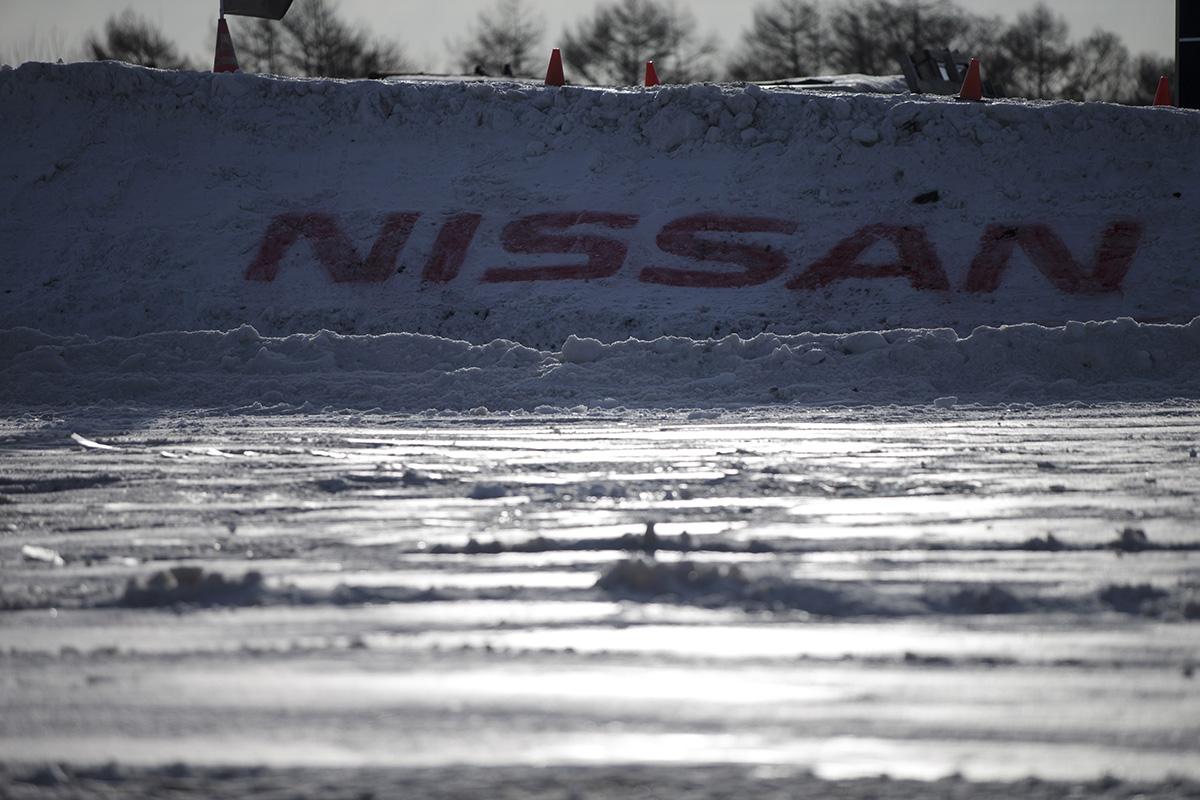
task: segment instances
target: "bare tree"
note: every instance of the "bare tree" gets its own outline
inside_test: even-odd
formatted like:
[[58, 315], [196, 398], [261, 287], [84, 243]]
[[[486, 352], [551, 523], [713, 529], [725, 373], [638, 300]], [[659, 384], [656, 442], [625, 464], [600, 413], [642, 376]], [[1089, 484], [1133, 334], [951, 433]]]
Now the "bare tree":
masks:
[[[1070, 70], [1077, 54], [1069, 40], [1069, 28], [1065, 18], [1052, 12], [1045, 3], [1039, 3], [1033, 10], [1019, 14], [1016, 21], [999, 37], [996, 62], [1004, 73], [1004, 82], [1013, 93], [1024, 97], [1050, 99], [1064, 97], [1071, 79]], [[1087, 87], [1079, 86], [1078, 90], [1087, 91]]]
[[570, 69], [587, 81], [596, 84], [635, 84], [640, 82], [644, 61], [654, 60], [663, 81], [680, 83], [712, 79], [714, 72], [711, 61], [717, 50], [716, 39], [698, 34], [696, 19], [690, 12], [680, 10], [672, 4], [658, 0], [616, 0], [598, 8], [592, 18], [581, 22], [573, 32], [564, 32], [563, 57]]
[[923, 48], [940, 48], [955, 49], [964, 44], [973, 30], [974, 19], [970, 14], [948, 0], [904, 0], [896, 4], [885, 19], [885, 49], [894, 60]]
[[366, 29], [352, 26], [339, 16], [336, 0], [297, 0], [288, 15], [280, 22], [257, 19], [241, 24], [238, 38], [245, 69], [252, 71], [315, 77], [358, 78], [405, 69], [408, 65], [396, 43], [374, 39]]
[[169, 69], [184, 69], [189, 67], [187, 60], [180, 56], [175, 46], [158, 27], [145, 18], [128, 9], [118, 15], [109, 17], [105, 23], [103, 37], [90, 33], [84, 45], [94, 60], [113, 60], [150, 67]]
[[820, 71], [825, 59], [825, 34], [824, 25], [818, 5], [810, 0], [775, 0], [769, 4], [761, 4], [754, 9], [752, 28], [744, 33], [740, 50], [728, 67], [730, 75], [734, 80], [766, 80], [815, 74]]
[[897, 71], [902, 57], [924, 49], [954, 49], [974, 44], [980, 19], [947, 0], [855, 0], [833, 11], [830, 20], [829, 56], [832, 66], [839, 71], [868, 74], [891, 74]]
[[284, 74], [290, 70], [290, 60], [285, 58], [287, 46], [293, 43], [284, 41], [288, 38], [286, 31], [281, 23], [263, 19], [253, 19], [238, 23], [240, 30], [237, 31], [237, 46], [241, 67], [249, 71], [276, 75]]
[[879, 74], [883, 65], [878, 28], [873, 25], [868, 13], [871, 9], [865, 1], [837, 9], [830, 19], [831, 44], [829, 56], [835, 71], [866, 74]]
[[1131, 54], [1118, 35], [1109, 31], [1098, 30], [1073, 47], [1073, 58], [1067, 72], [1067, 81], [1062, 93], [1064, 97], [1077, 100], [1119, 101], [1133, 94], [1136, 78], [1132, 65]]
[[545, 26], [540, 18], [532, 13], [524, 0], [497, 0], [494, 8], [480, 12], [470, 38], [466, 43], [455, 46], [458, 65], [465, 73], [480, 66], [499, 75], [507, 65], [509, 75], [532, 76], [541, 65], [536, 50], [545, 37]]

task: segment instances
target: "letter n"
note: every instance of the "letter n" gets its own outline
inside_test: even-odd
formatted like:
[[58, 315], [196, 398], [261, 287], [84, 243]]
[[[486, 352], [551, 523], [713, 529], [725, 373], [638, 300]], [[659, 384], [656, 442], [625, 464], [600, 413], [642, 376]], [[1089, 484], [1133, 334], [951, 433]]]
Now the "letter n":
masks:
[[335, 282], [368, 283], [385, 281], [394, 273], [397, 258], [408, 239], [419, 216], [413, 212], [387, 215], [372, 249], [364, 261], [332, 215], [319, 213], [277, 215], [272, 221], [262, 241], [256, 258], [246, 271], [245, 278], [254, 281], [271, 282], [277, 277], [283, 258], [297, 241], [305, 238], [311, 243], [314, 255]]
[[997, 289], [1017, 246], [1021, 247], [1037, 270], [1062, 292], [1072, 294], [1095, 294], [1119, 291], [1139, 247], [1143, 233], [1143, 225], [1133, 221], [1117, 221], [1110, 224], [1103, 233], [1091, 269], [1079, 263], [1059, 236], [1046, 224], [1007, 225], [990, 225], [982, 237], [979, 251], [969, 270], [966, 286], [968, 292], [989, 293]]

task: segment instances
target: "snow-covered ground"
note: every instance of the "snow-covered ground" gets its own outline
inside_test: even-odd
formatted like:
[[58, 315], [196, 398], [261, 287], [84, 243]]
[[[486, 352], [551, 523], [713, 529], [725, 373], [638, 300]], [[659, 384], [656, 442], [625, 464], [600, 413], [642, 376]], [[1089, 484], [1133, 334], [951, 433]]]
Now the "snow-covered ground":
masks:
[[1062, 103], [961, 104], [943, 99], [736, 85], [613, 90], [492, 82], [341, 82], [168, 72], [90, 63], [0, 71], [0, 796], [338, 795], [495, 796], [1163, 797], [1196, 796], [1200, 759], [1200, 280], [1195, 112]]
[[[0, 629], [5, 679], [0, 746], [10, 759], [297, 766], [561, 765], [694, 762], [810, 766], [822, 777], [1017, 778], [1161, 780], [1169, 775], [1200, 777], [1200, 697], [1193, 671], [1200, 662], [1200, 465], [1195, 404], [1079, 408], [731, 413], [700, 421], [681, 414], [593, 414], [445, 417], [145, 416], [23, 418], [5, 426], [4, 624]], [[152, 576], [180, 564], [226, 577], [221, 585], [199, 575]], [[59, 555], [60, 565], [21, 554], [29, 544]], [[265, 577], [248, 595], [241, 577], [252, 569]]]

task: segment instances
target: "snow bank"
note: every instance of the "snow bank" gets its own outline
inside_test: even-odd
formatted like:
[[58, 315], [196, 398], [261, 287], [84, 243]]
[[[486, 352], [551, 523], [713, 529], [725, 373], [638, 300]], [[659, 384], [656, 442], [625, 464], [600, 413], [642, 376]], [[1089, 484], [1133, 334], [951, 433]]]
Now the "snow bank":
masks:
[[[1081, 796], [1125, 796], [1153, 800], [1175, 800], [1200, 794], [1200, 782], [1179, 776], [1163, 780], [1123, 780], [1107, 774], [1098, 779], [1053, 782], [1041, 779], [968, 781], [958, 771], [938, 781], [897, 779], [884, 772], [877, 776], [824, 780], [805, 766], [767, 769], [758, 764], [675, 764], [565, 765], [539, 763], [535, 767], [461, 764], [417, 769], [383, 769], [357, 766], [289, 768], [254, 766], [218, 766], [179, 762], [157, 767], [111, 762], [103, 764], [67, 763], [32, 764], [0, 764], [0, 774], [14, 787], [29, 786], [30, 796], [57, 797], [120, 795], [124, 800], [158, 800], [164, 796], [225, 798], [284, 796], [298, 800], [322, 800], [331, 796], [361, 797], [390, 796], [475, 796], [485, 793], [490, 797], [538, 799], [566, 795], [605, 800], [622, 800], [631, 796], [717, 800], [733, 797], [779, 798], [788, 797], [868, 797], [895, 800], [980, 800], [1018, 796], [1032, 800], [1074, 800]], [[694, 755], [697, 742], [689, 740]]]
[[[264, 334], [413, 332], [478, 342], [506, 339], [549, 351], [574, 336], [606, 342], [674, 336], [707, 339], [738, 333], [783, 365], [777, 389], [801, 397], [822, 356], [807, 354], [825, 340], [754, 339], [755, 334], [951, 327], [963, 334], [980, 324], [1116, 319], [1184, 323], [1200, 312], [1198, 133], [1200, 116], [1192, 112], [1063, 103], [961, 104], [934, 98], [716, 85], [617, 90], [504, 83], [350, 82], [158, 71], [113, 64], [29, 65], [0, 72], [0, 276], [0, 327], [98, 336], [253, 326]], [[406, 339], [371, 344], [420, 361], [445, 352], [465, 365], [507, 354], [519, 370], [547, 356], [500, 343], [478, 351], [440, 340]], [[705, 361], [735, 346], [661, 343], [565, 347], [559, 373], [632, 356], [664, 360], [661, 348], [714, 349]], [[891, 361], [942, 344], [936, 332], [882, 345], [877, 337], [840, 341], [827, 366], [849, 358]], [[298, 369], [296, 352], [332, 359], [345, 344], [325, 336], [260, 346], [263, 371]], [[56, 347], [84, 347], [75, 340], [22, 356], [53, 370]], [[1070, 341], [1070, 333], [1007, 333], [1046, 344]], [[1153, 371], [1157, 363], [1124, 346], [1118, 355]], [[236, 376], [243, 351], [218, 344]], [[203, 336], [177, 342], [185, 350], [223, 341]], [[137, 383], [131, 362], [108, 382]], [[946, 354], [982, 345], [947, 342]], [[743, 388], [712, 386], [713, 397]], [[165, 358], [151, 343], [146, 359]]]
[[502, 339], [482, 345], [419, 334], [345, 336], [328, 331], [272, 339], [247, 326], [228, 332], [170, 332], [127, 338], [52, 335], [27, 329], [0, 331], [0, 404], [27, 406], [114, 401], [186, 407], [275, 406], [378, 408], [399, 411], [598, 407], [679, 408], [780, 404], [895, 403], [1048, 402], [1200, 397], [1200, 317], [1185, 325], [1140, 324], [1129, 319], [1049, 328], [1030, 324], [997, 328], [982, 327], [962, 338], [949, 329], [827, 334], [761, 335], [705, 340], [672, 337], [607, 343], [570, 336], [558, 349], [540, 350]]

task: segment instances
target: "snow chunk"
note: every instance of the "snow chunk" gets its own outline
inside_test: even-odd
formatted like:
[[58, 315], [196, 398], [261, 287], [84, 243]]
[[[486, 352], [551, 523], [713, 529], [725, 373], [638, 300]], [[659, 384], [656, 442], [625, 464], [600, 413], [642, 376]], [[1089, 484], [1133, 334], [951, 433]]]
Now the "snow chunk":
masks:
[[55, 566], [64, 566], [66, 562], [59, 553], [51, 549], [34, 545], [24, 545], [21, 549], [21, 553], [24, 560], [32, 562], [43, 563]]
[[484, 482], [480, 482], [473, 485], [468, 495], [468, 499], [482, 500], [497, 499], [502, 498], [508, 495], [508, 490], [503, 484]]
[[868, 126], [858, 126], [851, 133], [851, 138], [860, 144], [868, 147], [876, 144], [881, 140], [881, 136], [879, 132], [876, 128]]
[[597, 339], [589, 338], [581, 338], [571, 334], [562, 345], [561, 352], [563, 361], [570, 363], [587, 363], [597, 361], [604, 356], [606, 346]]
[[889, 346], [887, 340], [881, 333], [872, 331], [865, 331], [845, 336], [840, 343], [842, 352], [849, 355], [858, 355], [886, 348]]
[[707, 131], [707, 124], [693, 113], [669, 106], [662, 109], [643, 126], [643, 132], [653, 147], [665, 151], [673, 151], [685, 143], [701, 139]]
[[70, 438], [82, 447], [93, 450], [114, 451], [122, 449], [112, 445], [103, 444], [92, 440], [82, 436], [77, 433], [71, 433]]

